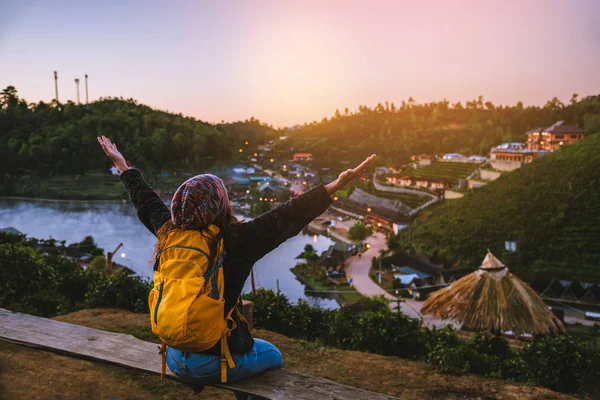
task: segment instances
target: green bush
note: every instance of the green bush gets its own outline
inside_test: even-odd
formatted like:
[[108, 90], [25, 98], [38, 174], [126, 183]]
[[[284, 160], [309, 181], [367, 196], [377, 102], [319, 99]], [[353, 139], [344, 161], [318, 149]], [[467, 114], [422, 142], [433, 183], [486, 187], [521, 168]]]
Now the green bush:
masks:
[[254, 301], [254, 322], [256, 327], [278, 332], [297, 339], [320, 342], [325, 345], [347, 350], [354, 350], [426, 361], [440, 371], [455, 374], [472, 373], [521, 382], [531, 382], [560, 392], [597, 395], [600, 391], [595, 385], [600, 381], [600, 352], [584, 342], [568, 336], [546, 337], [525, 346], [522, 353], [512, 351], [504, 338], [485, 334], [475, 334], [470, 341], [460, 340], [452, 326], [431, 330], [423, 330], [420, 320], [410, 318], [400, 313], [391, 312], [387, 306], [381, 307], [377, 300], [371, 300], [376, 306], [363, 308], [369, 311], [356, 312], [348, 309], [328, 310], [310, 306], [301, 300], [298, 305], [292, 305], [284, 294], [260, 289], [253, 295], [244, 296]]
[[30, 299], [47, 285], [54, 277], [53, 271], [44, 261], [43, 257], [30, 247], [17, 243], [2, 243], [0, 247], [0, 306], [4, 307], [9, 304], [18, 302], [20, 307], [26, 307], [26, 299]]
[[108, 278], [104, 278], [104, 271], [95, 271], [91, 269], [89, 274], [96, 278], [90, 281], [89, 289], [85, 295], [85, 305], [90, 308], [103, 307], [113, 307], [127, 309], [136, 312], [149, 312], [147, 300], [148, 294], [152, 288], [152, 284], [136, 275], [130, 275], [125, 269], [119, 269]]
[[521, 354], [522, 358], [527, 366], [530, 380], [538, 384], [553, 390], [569, 393], [600, 394], [600, 350], [591, 347], [588, 343], [566, 336], [548, 336], [526, 345]]
[[[1, 234], [0, 240], [0, 306], [15, 311], [48, 317], [90, 307], [116, 307], [138, 312], [148, 312], [147, 297], [152, 284], [134, 275], [130, 275], [124, 270], [119, 270], [107, 279], [104, 272], [104, 256], [96, 257], [86, 270], [63, 255], [68, 248], [52, 239], [48, 240], [27, 239], [22, 235]], [[87, 237], [84, 241], [76, 245], [86, 246], [85, 250], [93, 254], [101, 253], [101, 249], [96, 247], [91, 237]], [[44, 249], [44, 255], [39, 252], [38, 247]]]
[[361, 222], [357, 222], [351, 227], [350, 228], [348, 232], [348, 236], [351, 240], [358, 241], [363, 241], [371, 233], [371, 229]]

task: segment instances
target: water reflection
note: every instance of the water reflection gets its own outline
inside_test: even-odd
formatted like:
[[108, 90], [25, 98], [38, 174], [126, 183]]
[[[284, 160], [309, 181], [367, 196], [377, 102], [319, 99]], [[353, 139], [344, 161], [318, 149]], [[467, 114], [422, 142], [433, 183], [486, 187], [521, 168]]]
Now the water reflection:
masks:
[[[150, 260], [155, 242], [155, 238], [138, 220], [134, 209], [129, 202], [48, 202], [44, 201], [0, 199], [0, 228], [11, 226], [30, 236], [43, 239], [52, 238], [70, 243], [81, 241], [90, 234], [105, 251], [113, 251], [122, 241], [123, 245], [119, 252], [126, 253], [126, 258], [119, 257], [118, 262], [127, 266], [143, 277], [151, 278], [152, 271]], [[311, 243], [318, 253], [325, 250], [333, 243], [328, 237], [307, 235], [300, 233], [257, 262], [255, 268], [256, 286], [276, 290], [278, 282], [280, 290], [294, 302], [301, 298], [305, 299], [311, 304], [329, 308], [337, 308], [337, 303], [330, 298], [320, 298], [313, 295], [307, 296], [304, 292], [304, 286], [298, 281], [289, 269], [297, 263], [296, 256], [302, 252], [305, 245]], [[250, 291], [250, 283], [248, 279], [244, 291]]]

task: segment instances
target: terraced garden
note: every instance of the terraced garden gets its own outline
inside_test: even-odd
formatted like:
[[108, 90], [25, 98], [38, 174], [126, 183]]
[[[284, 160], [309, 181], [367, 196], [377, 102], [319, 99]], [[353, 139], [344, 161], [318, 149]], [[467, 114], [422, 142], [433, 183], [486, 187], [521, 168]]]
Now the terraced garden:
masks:
[[424, 204], [433, 198], [429, 196], [420, 196], [415, 194], [407, 193], [399, 193], [385, 192], [374, 190], [373, 194], [377, 195], [379, 197], [394, 200], [399, 200], [409, 207], [414, 209]]
[[439, 161], [431, 164], [431, 165], [416, 169], [410, 167], [403, 170], [402, 174], [414, 178], [424, 178], [447, 181], [451, 187], [457, 185], [459, 180], [468, 177], [471, 173], [477, 169], [480, 164], [475, 163], [457, 162], [445, 162]]
[[[512, 272], [531, 275], [544, 275], [561, 279], [577, 279], [587, 282], [600, 282], [600, 135], [589, 135], [585, 139], [506, 174], [475, 192], [468, 192], [464, 198], [438, 204], [430, 216], [416, 221], [412, 227], [412, 244], [419, 251], [430, 253], [437, 250], [439, 254], [453, 261], [460, 260], [462, 266], [478, 267], [485, 252], [489, 249], [511, 268]], [[514, 253], [505, 250], [506, 240], [516, 240], [518, 251]]]

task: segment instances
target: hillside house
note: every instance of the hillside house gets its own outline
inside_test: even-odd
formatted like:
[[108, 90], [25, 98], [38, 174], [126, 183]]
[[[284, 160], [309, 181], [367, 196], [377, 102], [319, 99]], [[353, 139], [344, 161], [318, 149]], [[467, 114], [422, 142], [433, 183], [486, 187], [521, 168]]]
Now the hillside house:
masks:
[[435, 160], [435, 156], [423, 153], [423, 154], [411, 156], [411, 160], [415, 163], [415, 168], [431, 165], [434, 160]]
[[491, 161], [511, 161], [523, 163], [523, 164], [532, 162], [537, 159], [541, 155], [539, 151], [530, 150], [524, 143], [513, 142], [511, 143], [504, 143], [491, 149], [490, 155]]
[[275, 189], [268, 183], [270, 182], [266, 182], [264, 183], [258, 187], [258, 189], [260, 193], [262, 201], [271, 202], [275, 202], [277, 197]]
[[399, 200], [393, 200], [381, 198], [366, 192], [357, 187], [347, 199], [339, 199], [332, 204], [332, 209], [339, 212], [354, 218], [362, 219], [367, 223], [386, 229], [395, 233], [410, 221], [409, 213], [411, 209]]
[[293, 160], [296, 161], [311, 161], [312, 159], [312, 153], [295, 153], [293, 156]]
[[357, 246], [353, 244], [338, 242], [336, 242], [328, 248], [322, 255], [321, 260], [321, 264], [328, 267], [336, 267], [342, 264], [347, 259], [353, 255], [357, 254]]
[[550, 152], [558, 150], [564, 146], [574, 143], [584, 138], [585, 131], [577, 126], [565, 124], [564, 121], [558, 121], [550, 127], [544, 128], [535, 128], [527, 132], [527, 149], [534, 151], [543, 151]]

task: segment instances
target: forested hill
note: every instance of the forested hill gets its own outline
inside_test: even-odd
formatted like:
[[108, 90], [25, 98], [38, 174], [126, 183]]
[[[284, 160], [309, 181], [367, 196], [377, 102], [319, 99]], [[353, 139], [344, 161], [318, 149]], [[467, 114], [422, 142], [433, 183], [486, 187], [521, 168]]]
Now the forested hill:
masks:
[[[437, 251], [451, 261], [459, 260], [463, 266], [479, 266], [488, 248], [511, 268], [524, 274], [539, 272], [568, 279], [576, 278], [600, 282], [600, 134], [594, 134], [577, 143], [543, 157], [512, 172], [461, 199], [444, 201], [429, 216], [416, 221], [412, 228], [412, 243], [417, 250], [428, 252]], [[504, 250], [504, 243], [508, 240], [517, 241], [517, 253], [509, 253]], [[409, 232], [403, 232], [402, 243], [409, 244]]]
[[98, 135], [106, 135], [116, 142], [120, 150], [138, 166], [149, 171], [157, 172], [165, 168], [198, 169], [220, 160], [230, 159], [246, 140], [252, 145], [264, 143], [266, 137], [273, 134], [274, 130], [255, 119], [243, 122], [212, 125], [195, 119], [152, 109], [133, 100], [113, 99], [103, 99], [86, 105], [46, 103], [29, 104], [18, 96], [17, 90], [13, 87], [8, 87], [0, 93], [0, 173], [38, 173], [44, 175], [81, 173], [91, 170], [106, 170], [108, 161], [95, 140]]
[[378, 161], [389, 165], [406, 163], [413, 154], [458, 152], [468, 155], [488, 155], [490, 148], [503, 142], [524, 141], [526, 131], [538, 126], [546, 127], [560, 120], [585, 128], [588, 133], [600, 131], [600, 95], [579, 99], [574, 95], [569, 104], [564, 104], [554, 97], [543, 107], [525, 107], [520, 102], [513, 106], [501, 106], [486, 102], [481, 97], [469, 102], [451, 104], [447, 101], [417, 104], [412, 98], [398, 106], [393, 103], [378, 104], [374, 109], [363, 105], [355, 112], [350, 112], [347, 108], [341, 112], [337, 110], [333, 117], [324, 119], [320, 122], [307, 123], [290, 131], [287, 143], [291, 143], [297, 151], [311, 151], [315, 160], [342, 160], [359, 161], [365, 154], [378, 153]]

